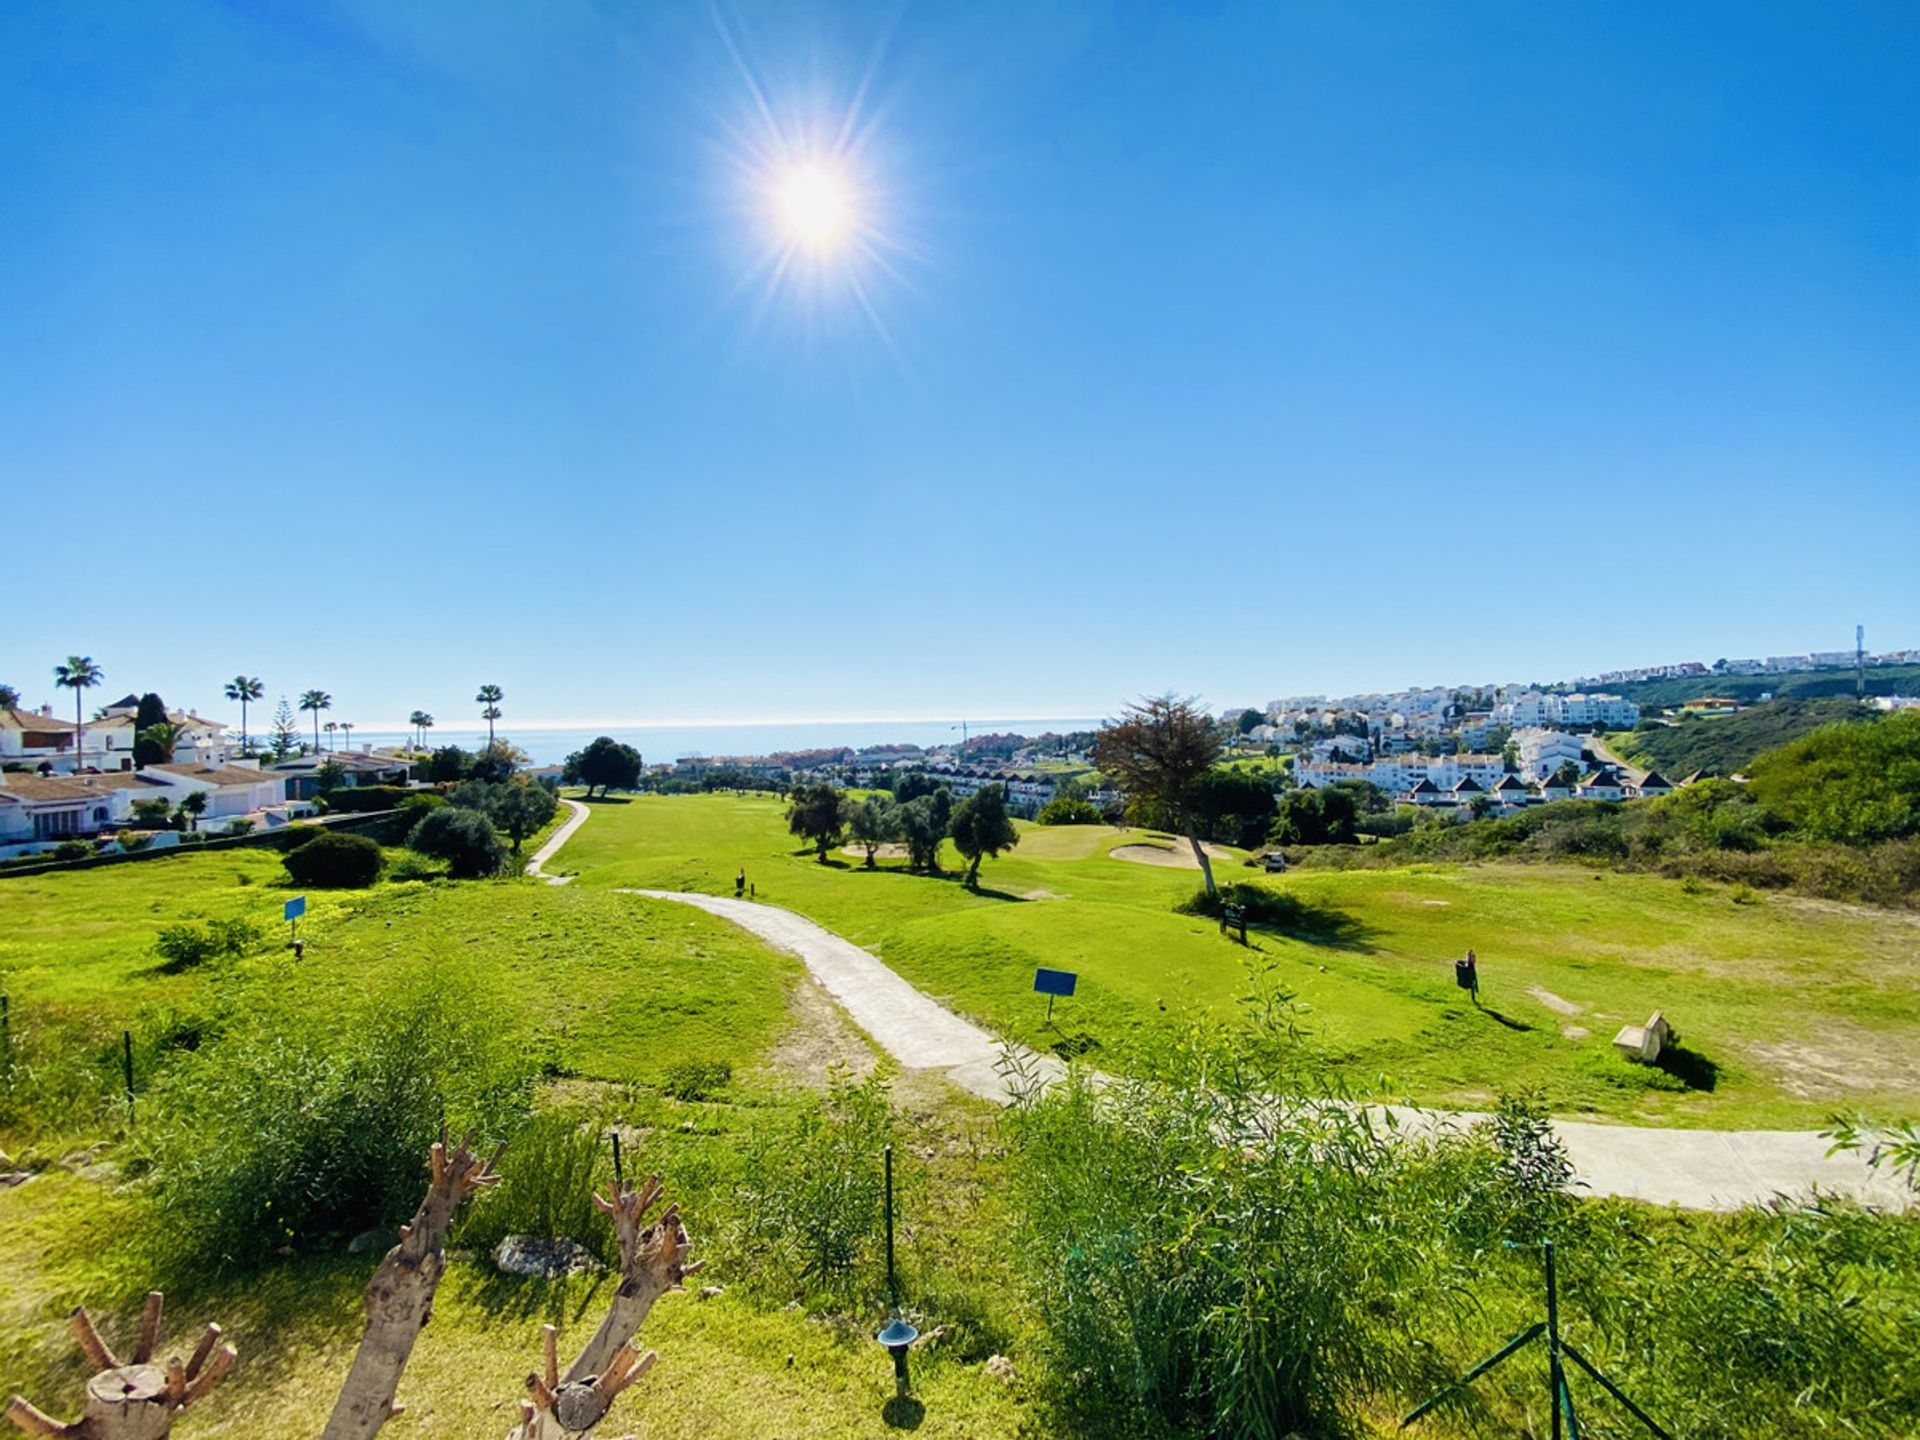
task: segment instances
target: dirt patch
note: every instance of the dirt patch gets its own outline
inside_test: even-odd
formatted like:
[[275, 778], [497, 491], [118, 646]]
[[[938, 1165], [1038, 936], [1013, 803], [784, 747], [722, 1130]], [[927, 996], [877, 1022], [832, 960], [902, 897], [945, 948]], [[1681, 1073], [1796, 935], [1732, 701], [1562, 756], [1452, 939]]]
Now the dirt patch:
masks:
[[1030, 890], [1023, 892], [1023, 898], [1033, 901], [1056, 900], [1062, 898], [1058, 893], [1043, 888]]
[[1775, 1071], [1783, 1089], [1804, 1099], [1826, 1099], [1859, 1091], [1920, 1090], [1920, 1061], [1909, 1047], [1890, 1037], [1850, 1027], [1826, 1026], [1820, 1033], [1803, 1040], [1748, 1044], [1747, 1053]]
[[1530, 985], [1527, 992], [1531, 997], [1547, 1008], [1561, 1015], [1573, 1016], [1583, 1013], [1583, 1007], [1577, 1003], [1569, 1001], [1538, 985]]
[[862, 1078], [876, 1065], [876, 1055], [869, 1042], [820, 985], [808, 977], [798, 980], [787, 998], [792, 1025], [768, 1055], [768, 1068], [781, 1076], [818, 1091], [825, 1089], [830, 1071], [838, 1066]]
[[[1137, 863], [1173, 868], [1196, 870], [1200, 868], [1189, 843], [1183, 840], [1165, 842], [1135, 843], [1118, 846], [1107, 852], [1111, 858]], [[1214, 861], [1229, 861], [1232, 857], [1226, 850], [1214, 844], [1202, 842], [1206, 854]]]
[[1585, 1039], [1591, 1032], [1585, 1027], [1574, 1025], [1563, 1025], [1560, 1030], [1564, 1038], [1574, 1041]]
[[1424, 899], [1420, 903], [1426, 906], [1443, 907], [1450, 906], [1451, 902], [1443, 899]]
[[[907, 846], [901, 843], [889, 842], [876, 846], [875, 855], [876, 860], [908, 859], [910, 853]], [[841, 847], [841, 853], [864, 864], [866, 859], [866, 851], [864, 846], [850, 844]]]

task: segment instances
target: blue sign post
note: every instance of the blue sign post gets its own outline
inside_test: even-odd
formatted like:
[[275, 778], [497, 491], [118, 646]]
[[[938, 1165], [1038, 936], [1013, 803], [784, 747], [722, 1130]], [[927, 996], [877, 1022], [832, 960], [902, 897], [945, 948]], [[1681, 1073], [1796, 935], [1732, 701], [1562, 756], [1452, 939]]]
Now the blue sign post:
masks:
[[304, 895], [287, 899], [284, 906], [284, 917], [290, 925], [290, 947], [298, 952], [299, 946], [297, 935], [297, 919], [305, 913], [306, 901]]
[[1050, 1025], [1055, 997], [1071, 997], [1075, 992], [1077, 977], [1075, 973], [1041, 967], [1035, 970], [1034, 991], [1049, 996], [1046, 1023]]

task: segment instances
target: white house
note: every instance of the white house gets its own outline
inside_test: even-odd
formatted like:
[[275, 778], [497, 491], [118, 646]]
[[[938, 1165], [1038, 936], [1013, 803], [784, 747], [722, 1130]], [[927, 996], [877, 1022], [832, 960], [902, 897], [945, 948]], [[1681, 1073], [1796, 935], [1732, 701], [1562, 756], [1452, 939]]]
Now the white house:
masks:
[[1583, 747], [1580, 738], [1561, 730], [1532, 727], [1516, 731], [1513, 738], [1522, 772], [1532, 778], [1544, 778], [1551, 775], [1565, 763], [1572, 763], [1577, 767], [1583, 763]]
[[50, 776], [12, 772], [0, 774], [0, 857], [34, 853], [68, 840], [89, 839], [124, 824], [131, 814], [131, 801], [146, 788], [136, 775], [126, 772], [91, 775]]
[[1528, 784], [1516, 775], [1504, 775], [1492, 788], [1490, 793], [1495, 804], [1503, 810], [1511, 810], [1537, 803], [1540, 798]]
[[131, 768], [133, 743], [130, 729], [101, 722], [86, 722], [83, 739], [84, 753], [76, 764], [74, 749], [74, 722], [56, 717], [49, 705], [35, 711], [0, 709], [0, 764], [19, 764], [50, 773], [72, 773], [77, 769], [117, 770]]
[[1640, 718], [1640, 708], [1637, 703], [1616, 695], [1598, 693], [1561, 695], [1538, 692], [1525, 692], [1494, 707], [1492, 717], [1496, 722], [1517, 728], [1603, 725], [1611, 729], [1630, 729]]
[[190, 793], [199, 792], [207, 795], [207, 807], [197, 824], [200, 829], [218, 831], [227, 829], [232, 821], [281, 804], [286, 800], [286, 776], [260, 769], [257, 762], [237, 760], [232, 762], [169, 764], [147, 767], [138, 772], [138, 779], [150, 788], [137, 798], [164, 798], [176, 805]]
[[1633, 786], [1633, 794], [1639, 798], [1655, 798], [1670, 794], [1675, 787], [1656, 771], [1650, 770]]
[[1578, 788], [1579, 797], [1583, 799], [1610, 801], [1620, 801], [1627, 798], [1627, 788], [1613, 771], [1602, 768], [1582, 780]]

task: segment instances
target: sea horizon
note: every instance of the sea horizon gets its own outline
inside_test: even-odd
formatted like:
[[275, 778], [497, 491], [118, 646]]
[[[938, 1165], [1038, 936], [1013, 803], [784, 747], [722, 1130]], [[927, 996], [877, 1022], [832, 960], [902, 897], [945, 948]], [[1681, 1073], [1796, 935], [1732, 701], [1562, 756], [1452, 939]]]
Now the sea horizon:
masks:
[[[495, 735], [525, 751], [535, 766], [558, 764], [602, 734], [638, 749], [648, 764], [695, 756], [744, 756], [845, 746], [858, 749], [885, 744], [913, 744], [925, 748], [960, 743], [963, 722], [940, 720], [884, 720], [750, 721], [679, 724], [671, 722], [620, 725], [498, 724]], [[1099, 717], [1003, 717], [964, 722], [969, 736], [1009, 732], [1027, 735], [1095, 729], [1101, 722]], [[405, 729], [356, 727], [350, 738], [322, 736], [322, 748], [354, 749], [404, 744], [412, 737]], [[428, 748], [451, 744], [472, 748], [487, 740], [483, 723], [457, 726], [437, 725], [426, 733]], [[302, 732], [311, 741], [311, 726]]]

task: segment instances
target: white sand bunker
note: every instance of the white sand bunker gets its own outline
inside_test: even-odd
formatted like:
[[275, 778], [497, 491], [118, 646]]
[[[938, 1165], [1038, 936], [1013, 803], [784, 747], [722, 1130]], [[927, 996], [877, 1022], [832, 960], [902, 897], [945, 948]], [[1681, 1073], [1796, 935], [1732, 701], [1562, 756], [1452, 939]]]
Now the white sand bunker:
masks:
[[[1196, 870], [1200, 868], [1191, 846], [1186, 840], [1156, 840], [1145, 843], [1134, 843], [1115, 847], [1108, 852], [1112, 858], [1137, 863], [1173, 868]], [[1206, 854], [1214, 861], [1225, 861], [1233, 858], [1226, 850], [1212, 843], [1202, 842]]]
[[[876, 861], [894, 859], [907, 859], [910, 853], [908, 847], [903, 843], [887, 842], [877, 846], [874, 853]], [[841, 853], [864, 863], [866, 859], [866, 848], [862, 845], [851, 844], [841, 847]]]

